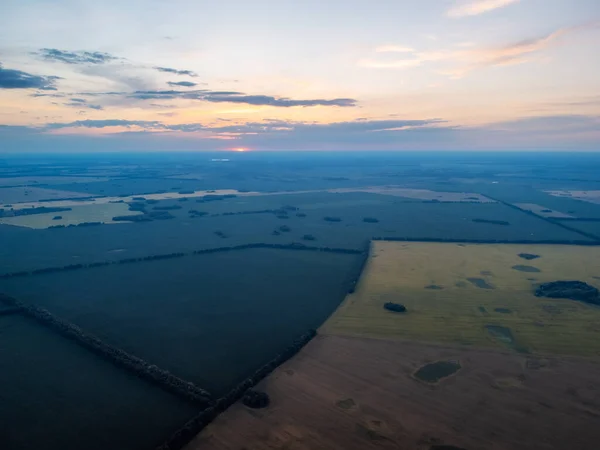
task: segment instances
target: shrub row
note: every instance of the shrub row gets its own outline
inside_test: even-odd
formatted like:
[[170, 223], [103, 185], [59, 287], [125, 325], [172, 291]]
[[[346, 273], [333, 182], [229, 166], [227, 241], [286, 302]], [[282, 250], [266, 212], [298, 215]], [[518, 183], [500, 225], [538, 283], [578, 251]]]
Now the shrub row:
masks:
[[143, 257], [131, 258], [126, 258], [114, 261], [104, 261], [85, 264], [74, 264], [63, 266], [38, 269], [30, 271], [21, 271], [1, 274], [0, 279], [4, 279], [49, 273], [98, 267], [114, 264], [122, 264], [173, 258], [181, 257], [193, 254], [204, 254], [258, 248], [266, 248], [292, 250], [318, 251], [334, 253], [355, 254], [359, 254], [364, 251], [357, 249], [350, 249], [326, 247], [320, 247], [308, 246], [302, 243], [280, 244], [257, 243], [253, 244], [245, 244], [234, 246], [227, 246], [198, 250], [188, 253], [179, 252], [167, 254], [152, 255]]
[[85, 222], [77, 224], [61, 225], [57, 225], [49, 226], [48, 229], [66, 228], [83, 227], [94, 226], [101, 225], [104, 223], [102, 222]]
[[222, 412], [237, 401], [243, 397], [246, 392], [267, 376], [273, 371], [300, 351], [316, 334], [316, 330], [311, 330], [299, 338], [282, 352], [235, 387], [224, 396], [216, 401], [213, 405], [202, 411], [178, 430], [164, 443], [156, 450], [179, 450], [183, 448], [199, 433]]
[[502, 225], [507, 226], [511, 224], [507, 221], [499, 220], [481, 219], [479, 218], [475, 218], [471, 220], [475, 223], [482, 223], [498, 225]]
[[0, 208], [0, 217], [11, 217], [32, 215], [58, 212], [71, 211], [73, 208], [63, 207], [34, 207], [32, 208], [14, 209], [8, 210]]
[[213, 404], [209, 393], [190, 382], [184, 381], [167, 371], [149, 363], [122, 350], [111, 346], [93, 336], [86, 334], [82, 329], [71, 323], [58, 318], [45, 309], [32, 305], [25, 304], [16, 299], [0, 294], [0, 301], [12, 307], [17, 308], [24, 314], [59, 333], [63, 336], [74, 341], [94, 353], [107, 359], [117, 366], [131, 371], [141, 378], [151, 382], [185, 399], [205, 406]]

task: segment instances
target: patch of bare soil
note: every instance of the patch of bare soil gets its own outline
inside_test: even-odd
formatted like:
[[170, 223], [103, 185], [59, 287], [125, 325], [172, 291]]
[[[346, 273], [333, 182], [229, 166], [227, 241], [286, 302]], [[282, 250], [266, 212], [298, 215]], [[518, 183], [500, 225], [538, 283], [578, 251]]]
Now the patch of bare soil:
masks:
[[[563, 449], [597, 450], [600, 436], [597, 425], [600, 418], [600, 389], [596, 388], [600, 373], [600, 363], [594, 361], [571, 358], [543, 358], [513, 353], [439, 346], [405, 342], [336, 336], [318, 336], [292, 360], [283, 365], [256, 388], [268, 394], [271, 400], [270, 407], [253, 411], [239, 402], [220, 416], [189, 444], [186, 450], [259, 450], [288, 449], [293, 450], [434, 449], [499, 450]], [[420, 367], [436, 361], [460, 361], [461, 370], [433, 385], [421, 382], [412, 376]]]

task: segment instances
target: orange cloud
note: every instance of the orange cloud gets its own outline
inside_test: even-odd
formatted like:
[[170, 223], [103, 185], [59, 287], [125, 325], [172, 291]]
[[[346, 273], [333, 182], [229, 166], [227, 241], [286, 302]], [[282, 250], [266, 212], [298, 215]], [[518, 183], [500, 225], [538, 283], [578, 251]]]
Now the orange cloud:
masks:
[[511, 4], [519, 2], [521, 0], [475, 0], [467, 3], [463, 2], [456, 4], [447, 13], [448, 17], [458, 18], [468, 16], [473, 16], [485, 13], [496, 9], [505, 7]]
[[[445, 49], [436, 51], [422, 52], [406, 50], [407, 56], [403, 58], [389, 59], [363, 59], [358, 62], [358, 66], [380, 69], [406, 69], [415, 68], [428, 63], [453, 63], [455, 67], [437, 69], [438, 73], [449, 75], [454, 78], [460, 78], [474, 70], [488, 67], [520, 64], [531, 61], [534, 55], [556, 44], [567, 35], [590, 29], [596, 29], [600, 27], [600, 22], [590, 22], [577, 26], [562, 28], [543, 36], [524, 40], [501, 46], [469, 49]], [[394, 48], [389, 45], [385, 48]], [[458, 46], [464, 48], [463, 44]]]

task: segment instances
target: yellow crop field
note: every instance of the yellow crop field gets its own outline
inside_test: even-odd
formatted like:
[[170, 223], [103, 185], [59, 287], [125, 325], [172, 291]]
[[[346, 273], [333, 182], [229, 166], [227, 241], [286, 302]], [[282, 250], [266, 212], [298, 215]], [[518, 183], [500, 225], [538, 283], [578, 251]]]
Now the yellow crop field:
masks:
[[[386, 242], [376, 241], [372, 243], [371, 257], [354, 294], [350, 294], [342, 305], [322, 327], [321, 333], [357, 336], [391, 338], [482, 346], [509, 347], [519, 351], [588, 356], [600, 356], [600, 307], [572, 300], [538, 298], [533, 294], [537, 284], [556, 280], [581, 280], [596, 287], [600, 287], [600, 248], [562, 245], [524, 245]], [[382, 308], [387, 301], [406, 305], [407, 313], [393, 313]], [[521, 252], [540, 256], [528, 261], [520, 257]]]

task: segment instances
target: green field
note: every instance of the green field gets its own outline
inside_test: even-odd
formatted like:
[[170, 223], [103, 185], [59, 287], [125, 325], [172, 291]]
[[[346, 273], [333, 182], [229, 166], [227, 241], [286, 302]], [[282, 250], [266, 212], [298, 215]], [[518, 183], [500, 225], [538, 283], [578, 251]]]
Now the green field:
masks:
[[[43, 229], [59, 225], [67, 226], [80, 224], [86, 222], [94, 222], [113, 223], [112, 218], [116, 216], [131, 215], [136, 215], [141, 213], [129, 210], [128, 205], [121, 203], [101, 203], [92, 205], [72, 206], [70, 211], [65, 211], [0, 218], [0, 224], [10, 225], [38, 229]], [[54, 218], [58, 216], [62, 217], [58, 221]]]
[[[600, 283], [600, 248], [557, 245], [476, 245], [427, 243], [374, 242], [371, 258], [355, 293], [347, 297], [344, 303], [322, 328], [325, 333], [349, 335], [390, 337], [421, 341], [457, 343], [465, 345], [505, 347], [520, 351], [592, 356], [600, 356], [600, 307], [576, 301], [534, 297], [533, 292], [538, 283], [560, 280], [581, 280], [598, 287]], [[382, 309], [385, 302], [402, 303], [409, 311], [403, 315]], [[540, 255], [538, 259], [527, 261], [519, 257], [519, 252]]]
[[18, 315], [0, 316], [0, 385], [2, 389], [0, 405], [0, 432], [2, 449], [121, 450], [147, 450], [156, 447], [184, 422], [196, 413], [197, 408], [120, 369], [36, 323]]
[[361, 255], [338, 254], [287, 250], [253, 249], [183, 257], [175, 259], [125, 264], [6, 280], [0, 283], [0, 291], [26, 302], [37, 304], [70, 321], [111, 344], [161, 367], [214, 393], [221, 394], [243, 379], [311, 328], [317, 328], [342, 301]]
[[[167, 199], [149, 207], [181, 205], [181, 209], [170, 211], [176, 218], [170, 220], [79, 228], [65, 229], [31, 230], [0, 225], [0, 272], [37, 269], [45, 267], [110, 260], [200, 249], [260, 242], [281, 243], [301, 242], [305, 233], [316, 237], [315, 245], [350, 248], [362, 248], [365, 242], [375, 236], [444, 239], [563, 240], [586, 240], [587, 238], [501, 204], [430, 203], [416, 202], [391, 196], [362, 193], [335, 194], [331, 193], [312, 193], [232, 198], [208, 203], [198, 203], [193, 199], [183, 202]], [[305, 217], [298, 217], [295, 212], [289, 214], [289, 219], [282, 219], [273, 214], [247, 214], [210, 217], [190, 218], [188, 211], [193, 209], [211, 214], [219, 214], [280, 208], [286, 205], [296, 206]], [[474, 219], [509, 221], [509, 226], [473, 222]], [[273, 236], [273, 231], [283, 225], [290, 226], [290, 232]], [[336, 223], [323, 221], [326, 216], [340, 217], [341, 221]], [[364, 217], [378, 218], [378, 223], [364, 223]], [[218, 229], [228, 237], [222, 240], [214, 235]]]

